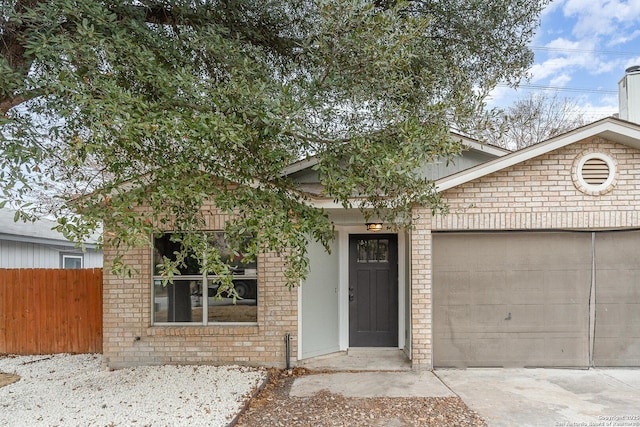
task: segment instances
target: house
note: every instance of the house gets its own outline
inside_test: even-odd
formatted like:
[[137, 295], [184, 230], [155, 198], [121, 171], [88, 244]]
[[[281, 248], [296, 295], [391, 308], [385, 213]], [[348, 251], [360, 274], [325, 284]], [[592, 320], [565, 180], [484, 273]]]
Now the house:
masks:
[[[154, 363], [237, 363], [283, 367], [289, 357], [292, 363], [357, 347], [385, 347], [401, 349], [415, 368], [486, 366], [555, 367], [640, 366], [640, 214], [636, 208], [640, 195], [640, 70], [630, 68], [620, 83], [621, 117], [603, 119], [512, 154], [464, 139], [468, 150], [451, 166], [428, 165], [423, 172], [433, 178], [449, 209], [449, 215], [433, 215], [428, 208], [414, 207], [415, 224], [411, 230], [389, 232], [366, 223], [359, 212], [350, 211], [319, 195], [311, 158], [286, 170], [307, 191], [316, 205], [326, 208], [337, 229], [331, 255], [314, 243], [309, 247], [310, 275], [299, 288], [287, 290], [278, 254], [265, 254], [237, 275], [248, 295], [243, 305], [231, 305], [201, 298], [209, 280], [190, 267], [173, 286], [162, 287], [153, 270], [153, 258], [171, 250], [168, 237], [157, 238], [154, 247], [131, 250], [126, 261], [138, 265], [140, 273], [126, 279], [104, 272], [104, 363], [111, 368]], [[224, 250], [222, 231], [227, 215], [214, 213], [206, 218], [214, 240]], [[113, 256], [109, 247], [105, 250], [106, 260]]]
[[52, 229], [58, 224], [54, 221], [44, 218], [34, 222], [14, 221], [15, 211], [8, 209], [0, 209], [0, 268], [102, 268], [102, 251], [96, 249], [95, 239], [85, 243], [85, 251], [76, 247], [61, 234]]

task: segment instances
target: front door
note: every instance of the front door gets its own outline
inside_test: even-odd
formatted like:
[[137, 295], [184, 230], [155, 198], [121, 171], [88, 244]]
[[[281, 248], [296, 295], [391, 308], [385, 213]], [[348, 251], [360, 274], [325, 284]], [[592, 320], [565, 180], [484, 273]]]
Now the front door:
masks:
[[398, 296], [397, 235], [369, 235], [350, 235], [349, 243], [349, 347], [398, 347]]

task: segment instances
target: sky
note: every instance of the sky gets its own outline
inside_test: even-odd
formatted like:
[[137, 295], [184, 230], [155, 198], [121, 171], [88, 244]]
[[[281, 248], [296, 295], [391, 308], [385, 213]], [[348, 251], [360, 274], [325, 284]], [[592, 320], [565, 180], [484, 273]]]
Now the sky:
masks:
[[540, 27], [530, 46], [536, 56], [530, 71], [531, 80], [522, 82], [517, 91], [504, 86], [498, 86], [487, 101], [490, 107], [507, 107], [516, 100], [528, 97], [532, 93], [548, 92], [552, 95], [557, 94], [560, 99], [569, 98], [582, 110], [587, 121], [592, 121], [618, 113], [618, 83], [625, 73], [625, 69], [634, 65], [640, 65], [640, 0], [554, 0], [542, 13]]

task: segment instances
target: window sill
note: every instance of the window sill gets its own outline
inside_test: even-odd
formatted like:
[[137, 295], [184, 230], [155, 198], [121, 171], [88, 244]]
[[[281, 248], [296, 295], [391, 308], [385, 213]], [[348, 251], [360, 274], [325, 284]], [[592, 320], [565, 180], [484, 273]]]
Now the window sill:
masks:
[[241, 335], [253, 335], [258, 334], [259, 328], [257, 323], [218, 323], [205, 326], [201, 325], [155, 325], [147, 328], [146, 335], [149, 336], [218, 336]]

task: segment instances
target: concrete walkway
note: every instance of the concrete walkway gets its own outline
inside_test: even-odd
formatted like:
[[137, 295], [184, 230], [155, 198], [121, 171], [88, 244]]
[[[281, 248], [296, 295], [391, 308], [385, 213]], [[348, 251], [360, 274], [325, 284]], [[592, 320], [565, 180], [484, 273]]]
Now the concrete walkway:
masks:
[[346, 397], [360, 397], [364, 398], [385, 397], [447, 397], [456, 396], [431, 372], [401, 372], [339, 372], [304, 376], [296, 379], [291, 388], [290, 395], [296, 397], [304, 397], [311, 396], [322, 390], [328, 390], [333, 393], [340, 394]]
[[349, 397], [448, 397], [458, 395], [472, 409], [479, 413], [490, 426], [614, 426], [640, 426], [640, 369], [604, 369], [582, 370], [556, 369], [481, 369], [451, 370], [445, 369], [432, 372], [399, 371], [393, 372], [335, 372], [304, 376], [295, 380], [290, 393], [294, 397], [310, 396], [322, 390], [327, 390]]

